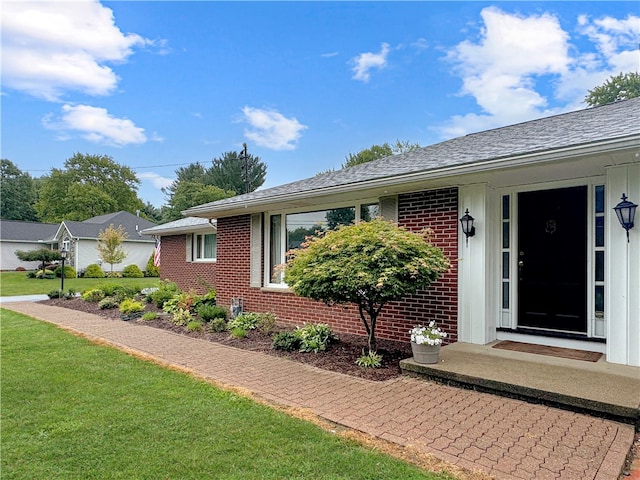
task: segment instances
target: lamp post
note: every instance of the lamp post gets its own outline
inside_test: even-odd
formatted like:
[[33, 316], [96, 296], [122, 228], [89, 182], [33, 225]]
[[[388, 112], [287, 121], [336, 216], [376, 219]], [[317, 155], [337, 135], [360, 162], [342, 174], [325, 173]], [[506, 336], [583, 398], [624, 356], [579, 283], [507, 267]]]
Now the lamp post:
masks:
[[63, 293], [64, 289], [65, 266], [65, 261], [68, 253], [65, 247], [63, 246], [62, 250], [60, 252], [62, 265], [61, 266], [61, 294]]

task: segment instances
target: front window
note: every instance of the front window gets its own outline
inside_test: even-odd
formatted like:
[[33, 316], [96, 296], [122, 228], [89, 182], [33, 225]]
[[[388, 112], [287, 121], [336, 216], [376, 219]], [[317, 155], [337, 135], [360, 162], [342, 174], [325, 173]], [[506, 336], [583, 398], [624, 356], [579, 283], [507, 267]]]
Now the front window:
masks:
[[[271, 215], [270, 219], [269, 250], [269, 278], [271, 284], [283, 284], [283, 267], [286, 251], [299, 248], [304, 242], [306, 238], [328, 230], [332, 230], [342, 225], [348, 225], [356, 223], [356, 206], [350, 206], [319, 211]], [[371, 219], [372, 210], [363, 205], [361, 212], [367, 211], [367, 220]]]
[[217, 234], [198, 234], [194, 236], [194, 254], [195, 260], [215, 260], [217, 253]]

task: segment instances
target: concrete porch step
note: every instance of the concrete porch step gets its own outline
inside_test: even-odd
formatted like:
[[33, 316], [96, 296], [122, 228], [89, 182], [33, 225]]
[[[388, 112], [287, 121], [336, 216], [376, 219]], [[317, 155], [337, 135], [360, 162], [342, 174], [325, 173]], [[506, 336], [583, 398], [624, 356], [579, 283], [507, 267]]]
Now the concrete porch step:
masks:
[[596, 362], [591, 362], [497, 349], [492, 348], [493, 344], [481, 345], [458, 342], [441, 348], [439, 363], [430, 365], [418, 364], [411, 359], [402, 360], [399, 365], [406, 374], [428, 378], [445, 383], [520, 399], [612, 419], [633, 425], [640, 430], [640, 368], [608, 363], [604, 358]]

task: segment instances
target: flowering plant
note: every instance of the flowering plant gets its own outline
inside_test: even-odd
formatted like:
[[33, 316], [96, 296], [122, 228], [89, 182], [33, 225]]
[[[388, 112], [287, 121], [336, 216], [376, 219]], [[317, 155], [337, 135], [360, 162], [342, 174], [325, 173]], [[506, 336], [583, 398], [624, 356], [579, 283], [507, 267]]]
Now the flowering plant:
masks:
[[411, 341], [417, 344], [440, 345], [442, 344], [443, 340], [447, 335], [447, 333], [443, 331], [438, 327], [435, 326], [435, 321], [431, 321], [427, 327], [420, 325], [416, 326], [410, 330], [411, 337]]

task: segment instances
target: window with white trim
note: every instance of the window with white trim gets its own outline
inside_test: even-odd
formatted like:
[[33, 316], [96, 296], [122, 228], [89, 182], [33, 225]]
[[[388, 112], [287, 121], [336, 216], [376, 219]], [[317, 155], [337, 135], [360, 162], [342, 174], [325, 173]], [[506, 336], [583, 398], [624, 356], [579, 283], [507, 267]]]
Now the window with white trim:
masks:
[[192, 254], [194, 261], [215, 261], [217, 254], [217, 234], [193, 234]]
[[286, 213], [277, 213], [269, 215], [268, 250], [267, 257], [268, 261], [268, 283], [277, 286], [285, 286], [283, 278], [284, 274], [283, 267], [286, 260], [286, 255], [288, 251], [299, 248], [304, 242], [307, 237], [317, 235], [318, 233], [334, 229], [342, 225], [349, 225], [361, 221], [369, 221], [381, 215], [378, 202], [337, 207], [323, 210]]

